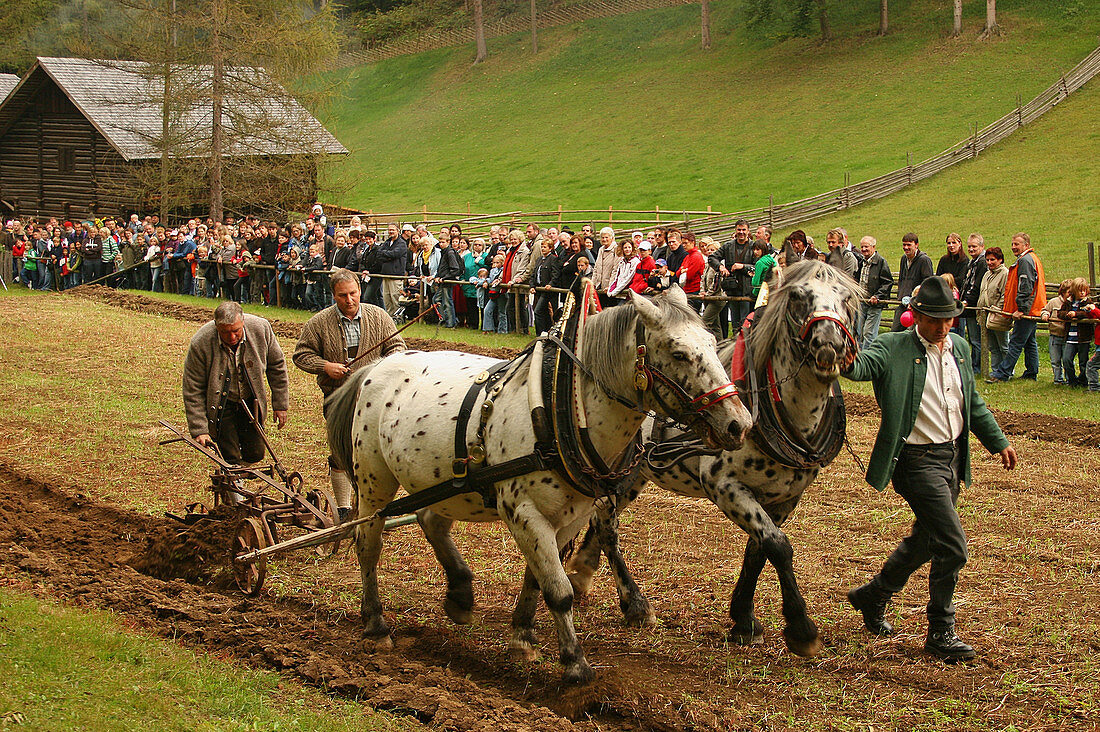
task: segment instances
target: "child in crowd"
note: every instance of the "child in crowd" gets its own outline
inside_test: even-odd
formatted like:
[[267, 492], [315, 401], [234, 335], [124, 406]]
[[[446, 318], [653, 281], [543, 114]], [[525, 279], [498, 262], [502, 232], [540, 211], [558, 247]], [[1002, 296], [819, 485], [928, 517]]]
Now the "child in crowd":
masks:
[[652, 290], [656, 292], [660, 292], [668, 289], [672, 283], [672, 277], [669, 270], [667, 262], [664, 258], [655, 260], [655, 268], [649, 279], [649, 285]]
[[[1049, 353], [1053, 375], [1053, 383], [1058, 386], [1067, 384], [1063, 367], [1063, 355], [1067, 334], [1067, 324], [1060, 316], [1060, 310], [1067, 301], [1072, 280], [1067, 279], [1060, 284], [1057, 296], [1050, 299], [1039, 314], [1040, 319], [1048, 322], [1049, 334]], [[1072, 365], [1068, 373], [1072, 377], [1073, 372]]]
[[487, 283], [484, 289], [485, 295], [485, 305], [483, 310], [482, 331], [488, 332], [507, 333], [507, 324], [505, 314], [502, 309], [506, 300], [501, 297], [504, 291], [498, 287], [502, 284], [502, 278], [505, 261], [505, 254], [496, 254], [492, 260], [492, 267], [486, 275]]
[[577, 258], [576, 262], [577, 272], [578, 276], [587, 277], [592, 277], [593, 273], [593, 268], [587, 256], [583, 254]]
[[[1090, 319], [1094, 317], [1086, 314], [1089, 310], [1088, 298], [1089, 294], [1089, 283], [1083, 278], [1076, 278], [1065, 283], [1067, 290], [1065, 300], [1058, 313], [1060, 319], [1065, 322], [1066, 335], [1062, 351], [1062, 370], [1066, 384], [1092, 389], [1092, 380], [1088, 378], [1087, 369], [1091, 367], [1091, 363], [1088, 359], [1090, 339], [1094, 336], [1094, 331], [1099, 332], [1092, 324], [1077, 322], [1082, 319]], [[1052, 360], [1054, 352], [1052, 347], [1051, 352]], [[1075, 359], [1078, 367], [1075, 371]]]

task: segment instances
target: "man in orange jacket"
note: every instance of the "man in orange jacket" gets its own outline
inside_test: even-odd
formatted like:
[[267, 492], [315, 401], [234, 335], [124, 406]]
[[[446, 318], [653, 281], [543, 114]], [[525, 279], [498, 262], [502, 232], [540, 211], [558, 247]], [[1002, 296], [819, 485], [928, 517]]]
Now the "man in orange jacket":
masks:
[[1009, 271], [1002, 310], [1011, 314], [1015, 322], [1010, 333], [1003, 360], [992, 368], [988, 383], [999, 383], [1011, 379], [1020, 354], [1024, 354], [1024, 371], [1020, 378], [1036, 381], [1039, 369], [1039, 360], [1036, 336], [1037, 321], [1023, 316], [1038, 316], [1046, 304], [1045, 281], [1042, 263], [1032, 249], [1029, 235], [1022, 232], [1012, 237], [1011, 248], [1017, 259]]

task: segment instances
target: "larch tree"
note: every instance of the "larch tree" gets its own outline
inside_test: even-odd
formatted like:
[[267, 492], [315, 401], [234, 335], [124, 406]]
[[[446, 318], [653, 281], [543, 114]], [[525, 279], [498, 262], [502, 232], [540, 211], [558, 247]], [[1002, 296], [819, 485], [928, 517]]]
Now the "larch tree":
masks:
[[986, 0], [986, 22], [980, 37], [983, 40], [988, 39], [994, 36], [998, 36], [1002, 34], [1002, 30], [997, 22], [996, 11], [996, 0]]
[[962, 32], [962, 0], [953, 0], [953, 27], [951, 37], [956, 38], [960, 36]]
[[880, 36], [885, 36], [888, 32], [889, 23], [888, 0], [880, 0], [880, 24], [878, 34]]
[[709, 50], [711, 46], [710, 31], [710, 7], [709, 0], [701, 0], [701, 47], [705, 50]]
[[[335, 9], [329, 2], [318, 5], [312, 0], [120, 0], [125, 12], [131, 17], [130, 32], [112, 43], [117, 56], [146, 62], [152, 88], [164, 94], [161, 135], [149, 143], [161, 153], [156, 168], [140, 185], [159, 190], [162, 208], [186, 197], [194, 201], [195, 186], [207, 187], [211, 218], [222, 219], [227, 207], [235, 210], [283, 207], [315, 182], [316, 168], [324, 157], [313, 136], [315, 132], [290, 115], [288, 104], [279, 102], [292, 95], [307, 109], [316, 109], [333, 96], [333, 87], [316, 76], [338, 52]], [[288, 154], [286, 150], [302, 150], [302, 154]]]
[[473, 0], [473, 18], [476, 46], [476, 51], [475, 64], [483, 62], [487, 57], [487, 51], [484, 26], [483, 0]]

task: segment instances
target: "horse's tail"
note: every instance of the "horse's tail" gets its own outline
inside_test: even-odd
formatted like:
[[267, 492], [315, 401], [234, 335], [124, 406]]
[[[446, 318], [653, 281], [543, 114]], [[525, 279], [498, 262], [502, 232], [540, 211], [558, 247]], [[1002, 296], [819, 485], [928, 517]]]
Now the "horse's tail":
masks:
[[336, 463], [351, 475], [351, 468], [353, 464], [351, 430], [359, 391], [362, 383], [371, 370], [370, 368], [361, 368], [349, 376], [345, 383], [325, 399], [326, 424], [330, 449]]

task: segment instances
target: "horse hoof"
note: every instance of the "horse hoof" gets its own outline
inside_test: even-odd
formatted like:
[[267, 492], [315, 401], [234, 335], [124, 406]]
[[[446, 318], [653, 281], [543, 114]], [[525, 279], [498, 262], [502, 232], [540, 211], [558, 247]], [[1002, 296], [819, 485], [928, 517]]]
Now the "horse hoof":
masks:
[[755, 628], [751, 630], [732, 628], [727, 635], [728, 641], [732, 643], [745, 646], [756, 645], [762, 645], [764, 642], [764, 634], [762, 628]]
[[515, 644], [510, 646], [509, 651], [509, 656], [513, 662], [522, 663], [528, 663], [536, 661], [540, 658], [540, 653], [537, 648], [526, 644]]
[[592, 575], [585, 576], [577, 572], [573, 572], [567, 575], [572, 588], [575, 601], [586, 597], [592, 582]]
[[784, 637], [787, 647], [792, 653], [801, 657], [812, 657], [818, 655], [823, 649], [823, 644], [819, 635], [808, 639], [794, 639], [784, 630]]
[[473, 621], [474, 615], [472, 609], [465, 608], [461, 607], [458, 603], [450, 599], [446, 599], [443, 605], [444, 610], [448, 617], [455, 623], [461, 625], [469, 624]]
[[657, 621], [656, 616], [650, 605], [647, 601], [643, 600], [642, 601], [631, 603], [624, 612], [624, 625], [628, 627], [641, 628], [655, 626]]
[[581, 661], [567, 666], [563, 672], [563, 682], [569, 684], [582, 685], [590, 683], [595, 679], [596, 673], [586, 661], [582, 659]]

